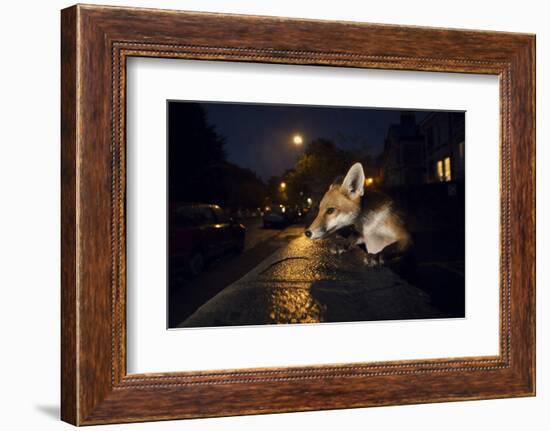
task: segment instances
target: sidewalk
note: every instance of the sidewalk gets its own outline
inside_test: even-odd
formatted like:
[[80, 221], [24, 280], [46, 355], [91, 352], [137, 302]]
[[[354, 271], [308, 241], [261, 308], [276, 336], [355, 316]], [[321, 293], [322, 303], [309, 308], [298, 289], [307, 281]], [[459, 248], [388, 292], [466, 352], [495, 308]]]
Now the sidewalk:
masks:
[[301, 235], [270, 256], [246, 275], [227, 287], [206, 303], [179, 326], [184, 327], [193, 327], [295, 323], [306, 323], [438, 318], [447, 316], [432, 305], [429, 295], [408, 283], [387, 267], [375, 268], [365, 267], [362, 261], [363, 253], [360, 249], [337, 257], [329, 253], [324, 243], [312, 241]]

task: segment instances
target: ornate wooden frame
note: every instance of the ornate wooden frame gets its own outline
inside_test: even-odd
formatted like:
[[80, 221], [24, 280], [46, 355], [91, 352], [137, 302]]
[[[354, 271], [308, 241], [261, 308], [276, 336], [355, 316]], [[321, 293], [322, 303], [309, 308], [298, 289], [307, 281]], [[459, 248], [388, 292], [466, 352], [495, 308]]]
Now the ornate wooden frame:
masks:
[[[61, 419], [76, 425], [373, 406], [535, 395], [535, 35], [276, 18], [79, 5], [62, 10], [61, 46], [62, 52], [62, 326], [62, 378]], [[492, 74], [500, 76], [501, 135], [501, 182], [500, 355], [493, 357], [444, 358], [435, 360], [342, 364], [323, 366], [127, 375], [125, 356], [125, 67], [128, 56], [136, 56], [351, 67]]]

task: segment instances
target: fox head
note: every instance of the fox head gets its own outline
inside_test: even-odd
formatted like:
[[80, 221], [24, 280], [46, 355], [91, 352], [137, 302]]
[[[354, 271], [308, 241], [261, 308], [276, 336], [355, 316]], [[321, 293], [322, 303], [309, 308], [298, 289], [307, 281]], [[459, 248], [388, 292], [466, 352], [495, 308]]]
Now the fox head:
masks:
[[313, 239], [319, 239], [340, 229], [353, 224], [360, 212], [360, 202], [364, 192], [365, 175], [361, 163], [355, 163], [349, 170], [341, 184], [332, 184], [321, 200], [317, 216], [305, 232], [306, 237]]

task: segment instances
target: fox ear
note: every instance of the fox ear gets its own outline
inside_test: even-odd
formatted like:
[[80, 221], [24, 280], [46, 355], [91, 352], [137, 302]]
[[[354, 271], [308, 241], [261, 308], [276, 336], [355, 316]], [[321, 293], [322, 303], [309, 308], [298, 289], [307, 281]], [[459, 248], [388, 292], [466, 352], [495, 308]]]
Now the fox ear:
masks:
[[364, 194], [364, 189], [365, 175], [361, 163], [355, 163], [349, 170], [344, 179], [341, 186], [342, 192], [348, 195], [351, 199], [355, 199], [360, 197]]

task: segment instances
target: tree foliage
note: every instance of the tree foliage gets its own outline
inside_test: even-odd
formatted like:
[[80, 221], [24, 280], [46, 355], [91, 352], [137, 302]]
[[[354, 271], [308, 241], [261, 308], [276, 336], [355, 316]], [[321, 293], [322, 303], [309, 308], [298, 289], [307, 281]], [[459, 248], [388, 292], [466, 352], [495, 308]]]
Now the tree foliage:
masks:
[[[315, 201], [321, 197], [331, 183], [339, 176], [345, 173], [356, 159], [356, 156], [351, 152], [337, 148], [331, 140], [321, 139], [316, 139], [308, 144], [303, 155], [298, 160], [294, 169], [288, 172], [287, 178], [289, 185], [288, 192], [292, 199], [297, 200], [301, 200], [305, 197], [313, 197]], [[299, 194], [303, 191], [303, 195]]]
[[217, 133], [214, 127], [208, 123], [205, 111], [198, 103], [185, 103], [171, 102], [169, 106], [168, 136], [169, 146], [168, 157], [170, 201], [178, 201], [214, 203], [234, 208], [254, 208], [262, 205], [265, 194], [265, 186], [255, 173], [248, 169], [242, 168], [227, 161], [225, 149], [225, 139]]

